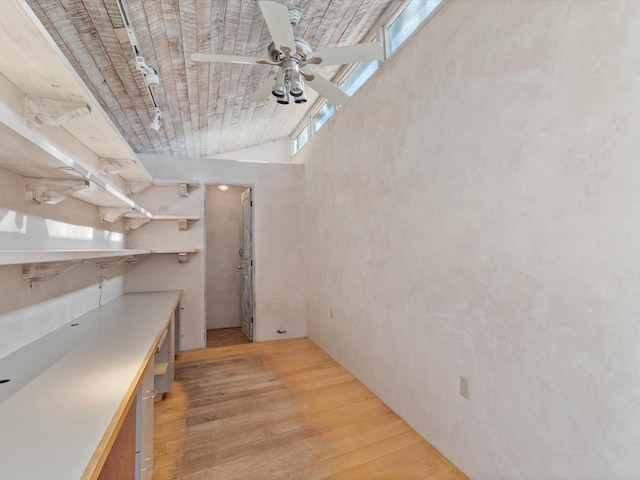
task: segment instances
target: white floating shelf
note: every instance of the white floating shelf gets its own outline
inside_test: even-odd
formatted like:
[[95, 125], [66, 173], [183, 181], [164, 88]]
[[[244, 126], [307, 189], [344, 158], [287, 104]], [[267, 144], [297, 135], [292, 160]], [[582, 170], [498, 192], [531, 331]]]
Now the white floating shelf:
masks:
[[200, 252], [200, 248], [195, 248], [191, 249], [179, 249], [157, 250], [152, 250], [152, 254], [177, 254], [177, 258], [179, 263], [187, 263], [189, 260], [189, 254], [194, 254]]
[[156, 254], [171, 254], [190, 253], [188, 254], [194, 253], [198, 253], [202, 250], [198, 248], [195, 248], [191, 249], [163, 249], [159, 250], [153, 249], [152, 248], [151, 253]]
[[125, 222], [125, 227], [129, 230], [134, 230], [147, 224], [151, 221], [176, 221], [178, 224], [178, 228], [180, 231], [184, 231], [188, 230], [190, 221], [197, 221], [201, 218], [198, 216], [174, 214], [150, 214], [150, 217], [146, 216], [139, 212], [130, 212], [124, 214]]
[[[69, 196], [98, 207], [127, 207], [150, 217], [146, 210], [128, 197], [124, 186], [133, 183], [152, 183], [152, 178], [85, 84], [33, 14], [26, 2], [2, 2], [1, 30], [4, 34], [0, 45], [0, 137], [3, 141], [0, 156], [0, 167], [26, 179], [37, 187], [29, 200], [39, 202], [44, 193], [54, 193], [57, 200]], [[82, 189], [61, 191], [60, 184], [83, 181]], [[103, 168], [105, 160], [120, 161], [119, 168], [110, 173]], [[72, 118], [60, 125], [56, 122], [67, 114], [70, 108]], [[82, 112], [82, 117], [74, 118], [77, 108]], [[43, 191], [42, 182], [47, 182], [50, 186]], [[48, 117], [51, 112], [55, 121]]]
[[158, 214], [152, 216], [152, 220], [184, 220], [195, 221], [199, 220], [200, 216], [178, 215], [172, 215]]
[[151, 254], [153, 252], [148, 249], [129, 249], [115, 250], [106, 249], [102, 250], [0, 250], [0, 265], [13, 265], [52, 262], [57, 262], [79, 260], [85, 260], [122, 257]]

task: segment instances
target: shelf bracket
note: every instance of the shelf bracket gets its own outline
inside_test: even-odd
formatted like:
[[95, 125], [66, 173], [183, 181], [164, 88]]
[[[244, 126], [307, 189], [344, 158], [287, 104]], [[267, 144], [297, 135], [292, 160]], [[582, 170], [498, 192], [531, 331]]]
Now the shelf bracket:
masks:
[[108, 269], [120, 264], [126, 261], [129, 257], [110, 257], [108, 258], [96, 259], [95, 264], [96, 268], [103, 269]]
[[101, 223], [107, 222], [112, 223], [119, 219], [123, 215], [132, 211], [132, 209], [128, 207], [99, 207], [98, 212], [98, 218]]
[[188, 262], [189, 260], [188, 253], [184, 252], [179, 252], [178, 254], [177, 252], [178, 262], [182, 264], [183, 264]]
[[55, 278], [77, 265], [87, 263], [89, 260], [68, 260], [70, 261], [47, 262], [27, 264], [23, 265], [23, 285], [31, 285], [35, 282], [44, 282]]
[[189, 192], [188, 185], [187, 183], [179, 183], [178, 185], [179, 195], [182, 197], [187, 197], [189, 196]]
[[39, 97], [26, 97], [25, 102], [25, 110], [27, 123], [32, 127], [41, 127], [45, 125], [61, 126], [71, 120], [91, 113], [91, 109], [89, 105], [81, 101], [72, 101]]
[[34, 178], [24, 178], [24, 198], [26, 202], [38, 205], [42, 203], [56, 204], [78, 191], [89, 187], [89, 180], [83, 180]]
[[187, 231], [188, 229], [188, 220], [186, 219], [178, 219], [178, 230], [181, 231]]
[[139, 261], [148, 257], [148, 255], [144, 254], [146, 255], [142, 255], [130, 256], [125, 258], [124, 262], [130, 265], [139, 263]]
[[115, 175], [121, 173], [125, 169], [132, 166], [135, 166], [136, 164], [135, 160], [130, 159], [126, 159], [106, 158], [101, 157], [99, 169], [100, 173], [104, 175], [109, 174]]
[[127, 182], [126, 186], [126, 190], [128, 194], [136, 194], [140, 193], [144, 191], [152, 186], [152, 182], [144, 182], [134, 181], [132, 182]]
[[129, 255], [131, 256], [113, 257], [103, 258], [95, 260], [95, 264], [96, 268], [103, 269], [108, 269], [116, 266], [123, 263], [132, 264], [138, 263], [139, 259], [147, 257], [149, 255]]
[[148, 223], [152, 220], [144, 216], [144, 218], [129, 218], [125, 219], [125, 229], [128, 230], [135, 230]]

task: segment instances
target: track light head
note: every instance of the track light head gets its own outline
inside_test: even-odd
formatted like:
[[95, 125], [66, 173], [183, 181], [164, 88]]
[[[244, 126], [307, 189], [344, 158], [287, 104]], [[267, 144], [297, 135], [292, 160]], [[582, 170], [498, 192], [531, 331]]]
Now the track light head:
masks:
[[156, 70], [145, 63], [144, 57], [140, 56], [135, 56], [136, 63], [136, 67], [141, 73], [142, 71], [147, 86], [152, 87], [157, 87], [159, 84], [159, 77]]
[[154, 110], [154, 115], [155, 113], [152, 123], [148, 127], [157, 132], [158, 132], [160, 128], [160, 119], [162, 118], [162, 114], [161, 111], [157, 106]]
[[145, 80], [146, 84], [150, 87], [157, 87], [159, 84], [159, 77], [156, 73], [152, 74], [145, 75]]

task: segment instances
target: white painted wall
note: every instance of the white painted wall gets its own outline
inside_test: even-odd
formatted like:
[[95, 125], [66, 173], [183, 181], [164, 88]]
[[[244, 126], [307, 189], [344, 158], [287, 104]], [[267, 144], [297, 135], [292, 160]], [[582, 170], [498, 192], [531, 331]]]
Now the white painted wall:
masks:
[[207, 329], [238, 327], [242, 326], [242, 270], [237, 269], [242, 260], [238, 250], [242, 247], [243, 239], [242, 206], [241, 194], [247, 189], [243, 187], [230, 187], [225, 191], [221, 191], [215, 186], [206, 188], [206, 287], [207, 315]]
[[287, 138], [279, 141], [267, 143], [244, 149], [222, 153], [216, 156], [215, 159], [226, 160], [251, 161], [258, 162], [283, 163], [287, 163], [291, 162], [291, 141]]
[[[272, 164], [150, 155], [140, 155], [140, 159], [155, 179], [198, 178], [206, 184], [251, 185], [254, 190], [254, 247], [255, 341], [264, 341], [280, 338], [306, 336], [305, 305], [305, 285], [304, 166], [295, 164]], [[195, 255], [192, 260], [204, 270], [205, 255]], [[204, 305], [204, 280], [200, 280], [200, 293]], [[277, 329], [287, 330], [286, 334], [278, 335]], [[203, 334], [205, 322], [203, 313], [201, 322]]]
[[[473, 479], [631, 479], [640, 472], [640, 300], [640, 161], [640, 2], [451, 1], [299, 153], [295, 160], [306, 162], [308, 260], [307, 265], [308, 335], [356, 376]], [[459, 375], [470, 378], [470, 400], [459, 396]]]
[[[90, 263], [74, 267], [57, 278], [31, 286], [22, 284], [22, 265], [0, 266], [0, 358], [33, 341], [99, 305], [100, 293], [97, 282], [100, 276], [107, 278], [100, 300], [104, 303], [124, 293], [124, 279], [126, 265], [100, 270]], [[120, 223], [102, 225], [97, 220], [97, 208], [71, 198], [64, 200], [61, 204], [37, 206], [23, 202], [23, 178], [0, 168], [0, 250], [23, 249], [86, 249], [123, 248], [124, 238]], [[114, 231], [106, 231], [107, 226]]]
[[199, 216], [201, 220], [188, 222], [189, 230], [179, 232], [177, 220], [155, 221], [129, 232], [127, 248], [149, 248], [155, 250], [199, 249], [202, 253], [190, 254], [188, 263], [179, 264], [176, 254], [152, 255], [131, 266], [127, 276], [127, 291], [183, 290], [181, 321], [181, 349], [204, 348], [206, 335], [204, 290], [203, 286], [205, 281], [203, 244], [204, 226], [203, 212], [204, 198], [203, 188], [192, 188], [188, 197], [180, 197], [178, 187], [174, 186], [153, 187], [137, 195], [132, 195], [132, 199], [154, 214]]

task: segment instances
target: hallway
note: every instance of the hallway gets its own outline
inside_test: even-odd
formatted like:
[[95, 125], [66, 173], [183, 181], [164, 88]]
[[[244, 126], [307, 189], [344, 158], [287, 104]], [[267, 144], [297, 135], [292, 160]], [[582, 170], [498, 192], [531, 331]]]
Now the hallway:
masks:
[[232, 327], [228, 328], [220, 328], [207, 330], [207, 348], [215, 347], [236, 345], [250, 343], [247, 337], [243, 333], [241, 327]]

